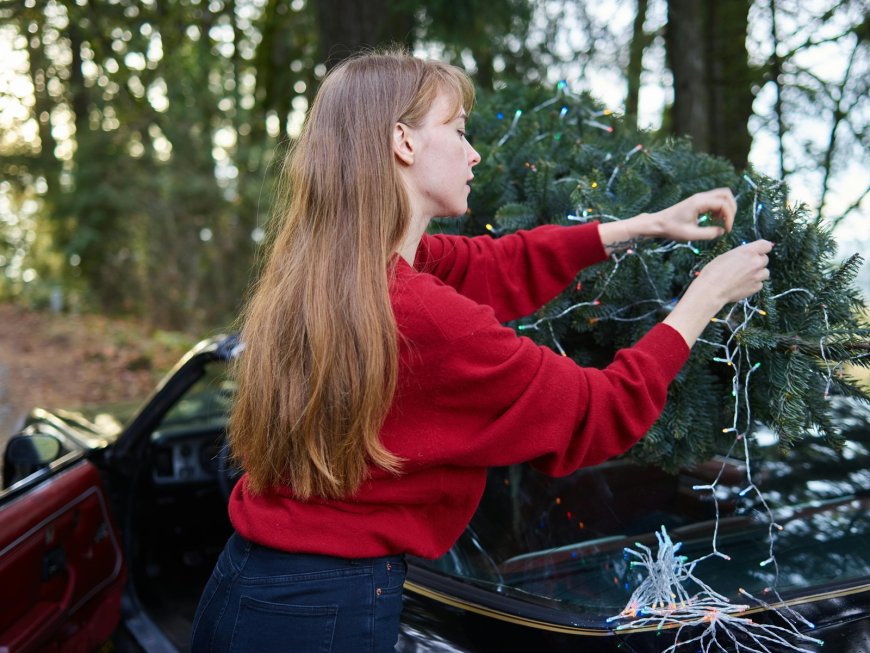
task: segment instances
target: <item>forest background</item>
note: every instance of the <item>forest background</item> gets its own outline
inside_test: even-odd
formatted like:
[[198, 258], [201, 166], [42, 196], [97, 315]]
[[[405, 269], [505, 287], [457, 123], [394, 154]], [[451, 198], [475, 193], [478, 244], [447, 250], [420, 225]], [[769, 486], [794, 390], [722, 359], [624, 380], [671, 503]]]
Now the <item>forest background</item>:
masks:
[[[129, 317], [151, 326], [202, 334], [231, 325], [243, 300], [264, 236], [277, 164], [297, 133], [319, 82], [333, 64], [357, 48], [392, 43], [466, 67], [483, 93], [506, 88], [511, 82], [552, 86], [564, 79], [573, 91], [589, 91], [624, 116], [624, 125], [668, 135], [690, 135], [696, 149], [724, 157], [740, 169], [749, 166], [791, 184], [794, 201], [803, 201], [837, 230], [845, 256], [870, 244], [867, 127], [870, 116], [867, 14], [861, 0], [614, 0], [483, 0], [418, 2], [395, 0], [0, 0], [0, 298], [31, 307]], [[867, 265], [858, 284], [870, 290]]]

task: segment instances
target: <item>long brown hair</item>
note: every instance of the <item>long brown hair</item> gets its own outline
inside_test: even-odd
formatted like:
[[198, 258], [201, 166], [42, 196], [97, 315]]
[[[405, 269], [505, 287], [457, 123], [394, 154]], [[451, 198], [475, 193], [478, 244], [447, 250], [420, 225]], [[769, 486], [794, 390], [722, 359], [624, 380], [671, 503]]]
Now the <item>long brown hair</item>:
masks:
[[359, 56], [341, 63], [323, 80], [301, 134], [284, 164], [272, 226], [271, 251], [243, 316], [242, 337], [246, 349], [236, 365], [239, 389], [229, 423], [230, 452], [248, 474], [248, 490], [257, 493], [281, 483], [289, 485], [297, 498], [339, 498], [357, 491], [372, 464], [398, 474], [402, 462], [382, 445], [379, 434], [395, 392], [398, 370], [397, 330], [389, 296], [389, 279], [410, 219], [410, 204], [391, 148], [392, 132], [396, 122], [419, 127], [439, 92], [453, 96], [457, 115], [462, 107], [470, 111], [475, 91], [464, 71], [442, 63], [417, 59], [399, 51]]

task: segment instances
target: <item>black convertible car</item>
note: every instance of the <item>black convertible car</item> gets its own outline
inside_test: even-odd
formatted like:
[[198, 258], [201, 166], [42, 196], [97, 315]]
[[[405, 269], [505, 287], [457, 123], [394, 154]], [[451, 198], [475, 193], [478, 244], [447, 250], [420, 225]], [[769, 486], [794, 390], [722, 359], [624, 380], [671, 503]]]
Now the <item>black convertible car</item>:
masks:
[[[801, 632], [826, 643], [791, 637], [788, 645], [761, 640], [768, 648], [755, 648], [742, 632], [725, 633], [704, 651], [816, 651], [858, 653], [870, 650], [870, 410], [835, 397], [835, 408], [847, 445], [837, 452], [818, 439], [808, 438], [785, 456], [762, 431], [753, 441], [753, 473], [776, 519], [775, 564], [769, 564], [769, 514], [755, 493], [740, 495], [747, 482], [743, 461], [723, 457], [675, 475], [620, 459], [555, 480], [524, 466], [492, 470], [481, 506], [463, 536], [445, 556], [434, 561], [410, 558], [399, 652], [605, 651], [660, 652], [675, 644], [676, 628], [620, 628], [626, 621], [615, 619], [643, 579], [625, 549], [656, 548], [655, 533], [664, 526], [690, 560], [709, 554], [715, 527], [719, 549], [731, 558], [711, 557], [698, 564], [693, 573], [733, 603], [747, 603], [743, 589], [778, 611], [755, 602], [743, 621], [782, 627], [785, 613]], [[224, 505], [236, 476], [223, 455], [225, 419], [234, 392], [224, 364], [241, 350], [233, 335], [206, 340], [186, 355], [140, 408], [125, 417], [98, 412], [32, 411], [25, 429], [10, 440], [4, 455], [0, 515], [0, 652], [105, 650], [171, 652], [188, 650], [192, 616], [201, 590], [230, 531]], [[717, 480], [717, 496], [696, 489]], [[683, 629], [680, 642], [692, 640], [698, 629]], [[695, 653], [704, 641], [675, 648]]]

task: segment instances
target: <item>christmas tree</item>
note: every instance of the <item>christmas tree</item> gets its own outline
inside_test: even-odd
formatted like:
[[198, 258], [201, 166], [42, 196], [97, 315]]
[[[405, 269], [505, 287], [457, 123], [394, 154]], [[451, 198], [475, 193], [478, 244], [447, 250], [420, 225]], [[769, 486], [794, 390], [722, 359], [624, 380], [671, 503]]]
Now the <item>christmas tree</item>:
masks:
[[681, 244], [651, 240], [627, 244], [607, 262], [582, 272], [575, 284], [533, 316], [512, 325], [522, 333], [571, 357], [580, 365], [603, 367], [619, 348], [630, 346], [665, 316], [700, 268], [715, 256], [745, 241], [765, 238], [777, 243], [770, 260], [771, 277], [761, 294], [727, 308], [710, 325], [672, 388], [662, 417], [632, 452], [633, 456], [671, 470], [705, 460], [760, 422], [770, 426], [785, 447], [813, 431], [820, 431], [836, 446], [838, 434], [827, 399], [832, 392], [868, 398], [840, 369], [845, 360], [867, 366], [868, 325], [861, 320], [863, 300], [854, 282], [862, 260], [856, 255], [836, 263], [836, 244], [830, 230], [800, 205], [792, 205], [782, 183], [751, 171], [737, 171], [726, 161], [693, 151], [686, 140], [655, 141], [649, 134], [633, 132], [591, 98], [573, 94], [564, 82], [552, 89], [509, 88], [480, 99], [469, 124], [474, 146], [481, 155], [468, 215], [450, 229], [471, 235], [489, 232], [493, 237], [542, 224], [573, 224], [593, 220], [617, 220], [665, 208], [697, 192], [723, 186], [732, 188], [739, 204], [733, 231], [715, 241]]

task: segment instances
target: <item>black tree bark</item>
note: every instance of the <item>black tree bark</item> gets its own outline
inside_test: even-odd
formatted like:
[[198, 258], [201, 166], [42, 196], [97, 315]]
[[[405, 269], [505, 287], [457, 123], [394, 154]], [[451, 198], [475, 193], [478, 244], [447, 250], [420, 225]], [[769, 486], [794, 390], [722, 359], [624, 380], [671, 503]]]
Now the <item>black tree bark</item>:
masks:
[[751, 144], [748, 122], [752, 113], [753, 93], [752, 89], [753, 77], [749, 66], [746, 45], [749, 11], [751, 0], [730, 0], [726, 2], [708, 0], [706, 4], [707, 10], [707, 39], [709, 46], [707, 61], [708, 79], [710, 152], [725, 157], [739, 169], [745, 169]]
[[648, 0], [637, 0], [637, 5], [630, 48], [627, 73], [626, 121], [634, 127], [637, 125], [639, 94], [643, 69], [642, 62], [644, 52], [649, 41], [649, 37], [644, 30], [644, 24], [647, 12]]
[[696, 149], [725, 157], [740, 169], [746, 166], [751, 140], [748, 130], [748, 120], [752, 112], [753, 93], [752, 88], [753, 77], [745, 44], [750, 0], [730, 0], [724, 3], [713, 0], [669, 0], [666, 39], [668, 59], [674, 82], [674, 102], [671, 114], [671, 129], [675, 134], [691, 136]]
[[412, 45], [414, 18], [410, 12], [397, 12], [389, 0], [369, 0], [362, 2], [355, 0], [317, 0], [316, 4], [321, 58], [329, 69], [343, 59], [361, 49], [390, 44]]

